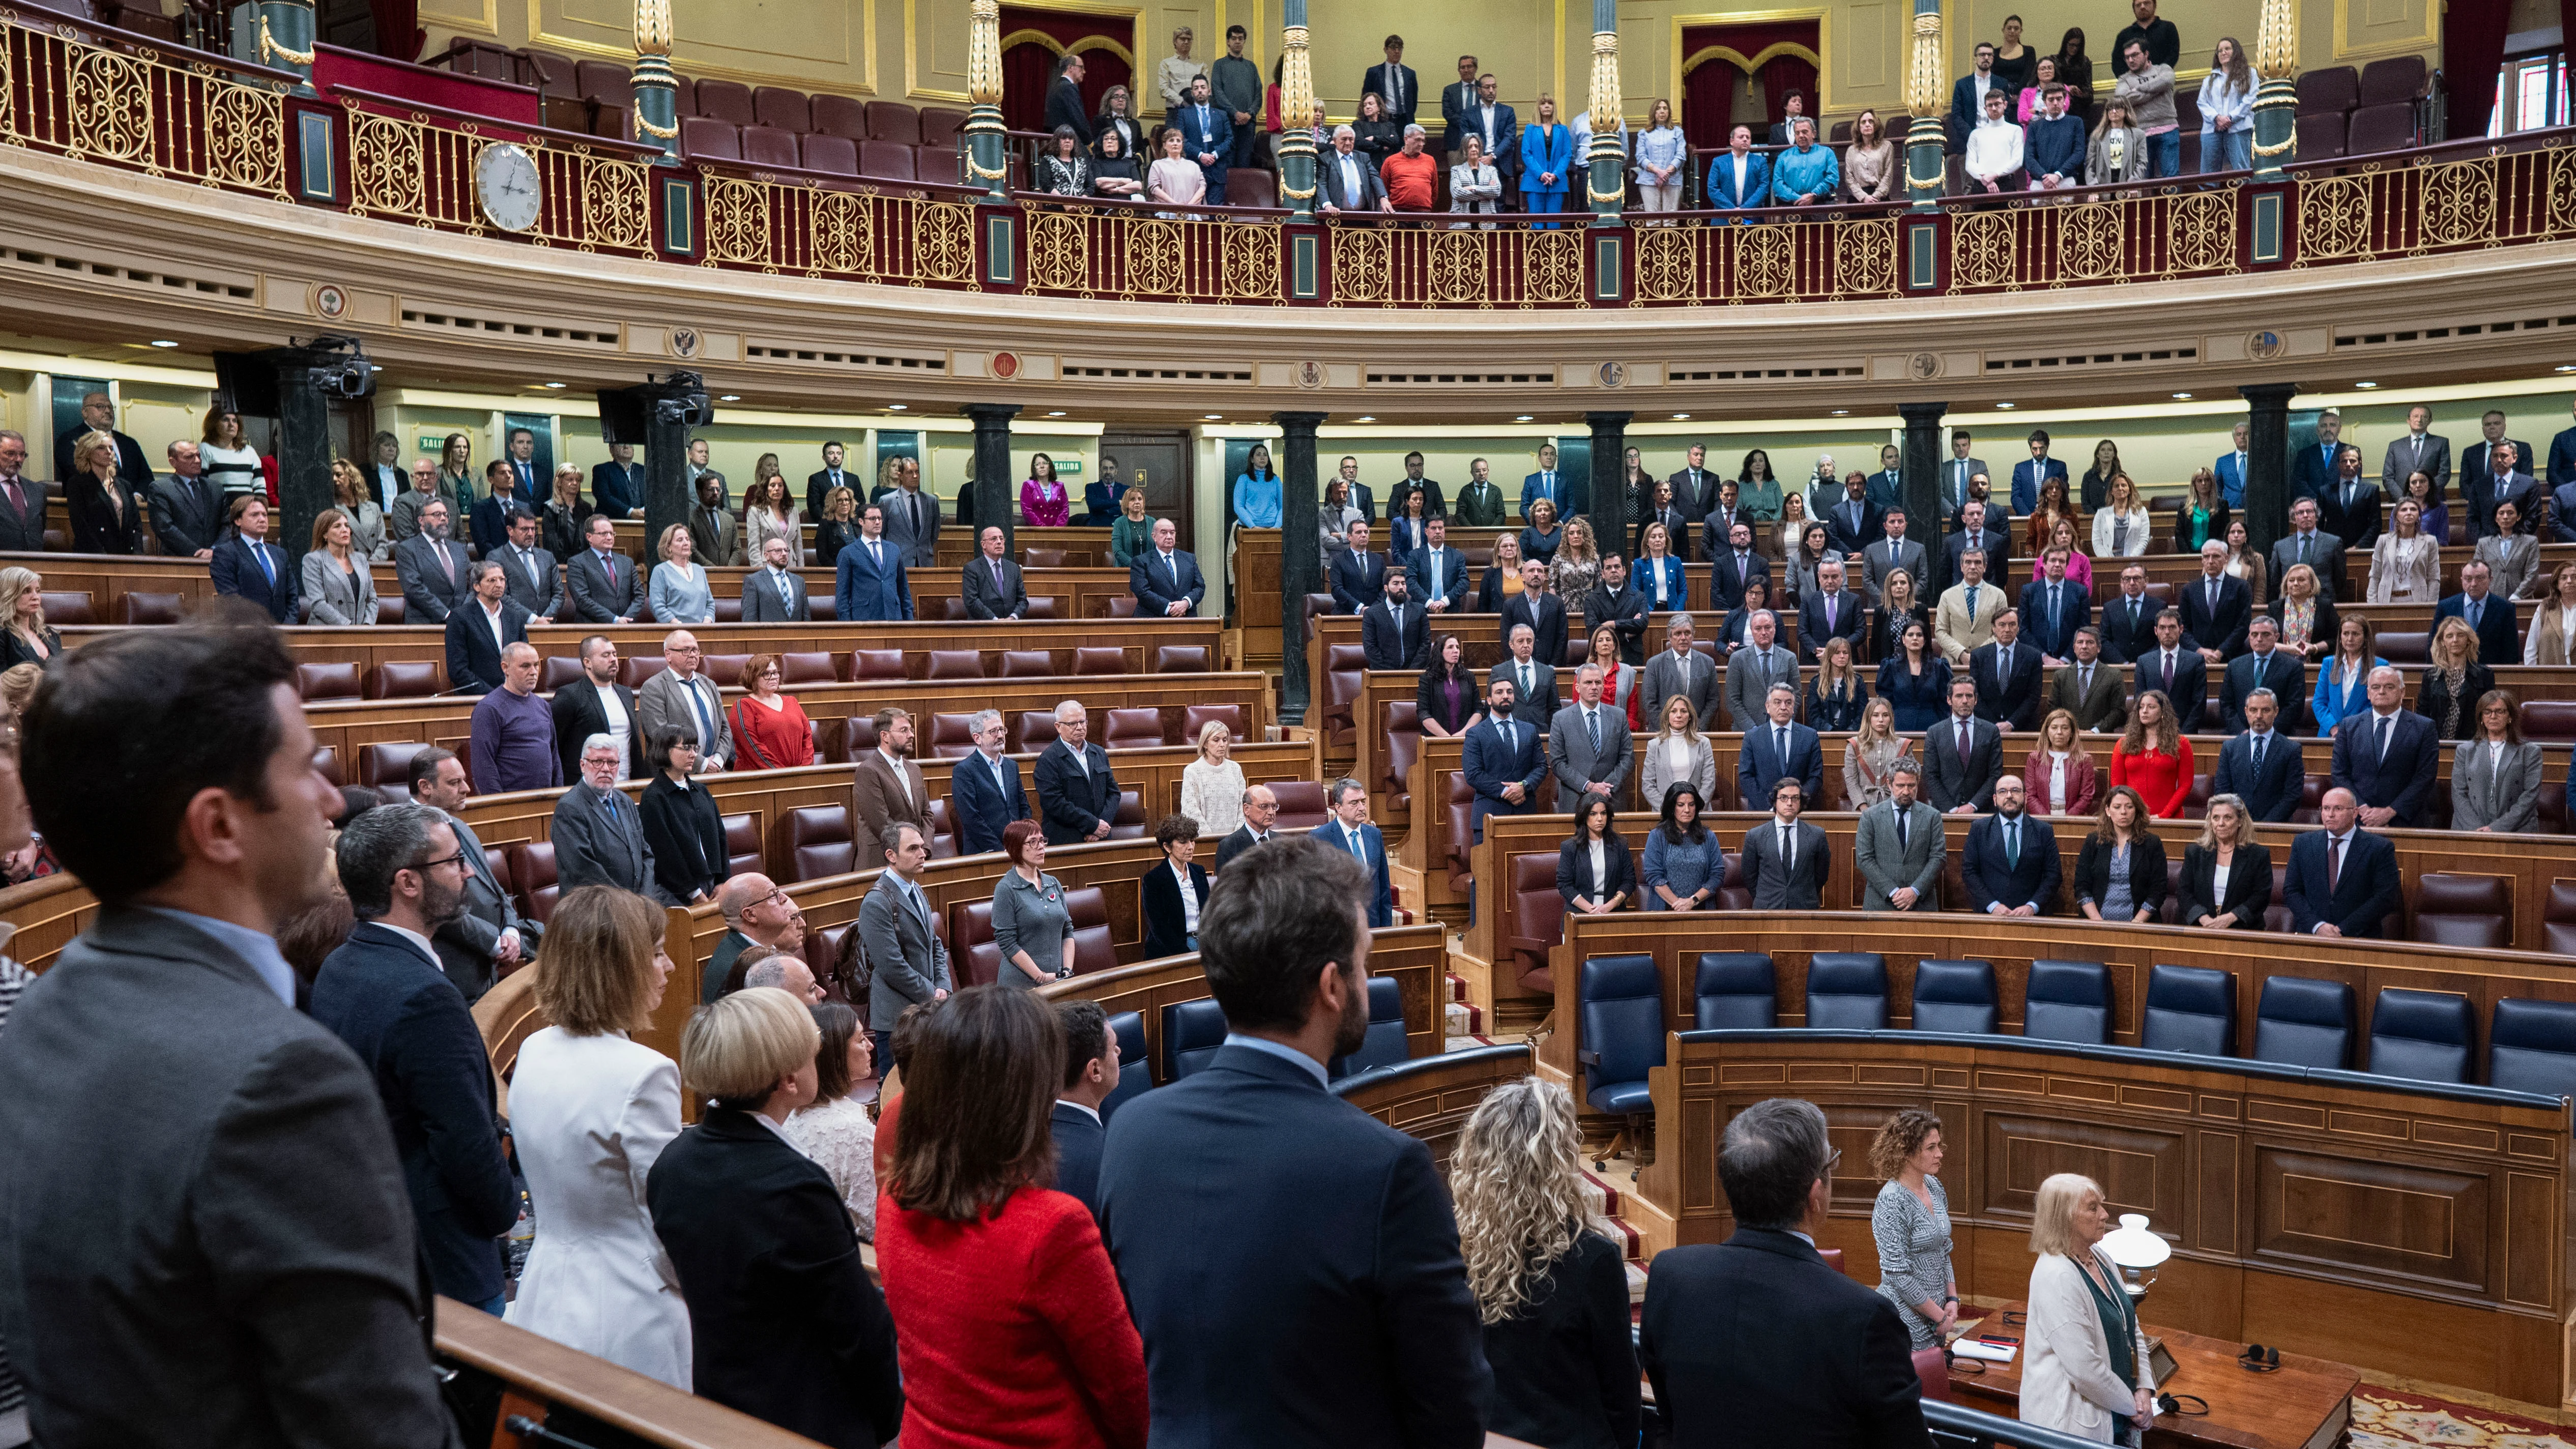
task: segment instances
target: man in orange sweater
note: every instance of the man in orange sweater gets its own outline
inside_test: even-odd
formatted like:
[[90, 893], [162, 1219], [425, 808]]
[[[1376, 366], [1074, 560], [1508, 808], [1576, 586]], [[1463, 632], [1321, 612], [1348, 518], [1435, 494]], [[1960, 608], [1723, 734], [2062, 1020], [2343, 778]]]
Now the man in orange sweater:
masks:
[[1380, 175], [1393, 209], [1400, 212], [1426, 212], [1433, 209], [1439, 164], [1426, 150], [1426, 133], [1418, 124], [1405, 127], [1401, 151], [1380, 164]]

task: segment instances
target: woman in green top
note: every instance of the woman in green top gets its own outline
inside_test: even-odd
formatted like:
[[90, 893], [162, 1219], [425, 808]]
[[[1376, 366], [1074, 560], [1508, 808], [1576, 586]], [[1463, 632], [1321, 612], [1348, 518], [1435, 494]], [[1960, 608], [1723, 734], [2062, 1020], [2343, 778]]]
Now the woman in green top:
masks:
[[2097, 1246], [2108, 1231], [2110, 1214], [2098, 1184], [2078, 1174], [2060, 1173], [2043, 1180], [2034, 1201], [2031, 1246], [2038, 1256], [2029, 1285], [2027, 1339], [2019, 1406], [2020, 1420], [2098, 1442], [2131, 1444], [2133, 1424], [2152, 1415], [2154, 1384], [2146, 1341], [2117, 1268]]
[[1151, 547], [1152, 521], [1146, 513], [1146, 503], [1143, 488], [1131, 486], [1121, 496], [1121, 515], [1112, 523], [1111, 542], [1114, 563], [1121, 568], [1129, 567]]
[[2188, 495], [2177, 512], [2174, 552], [2195, 555], [2209, 539], [2226, 540], [2230, 521], [2230, 513], [2211, 470], [2204, 467], [2195, 471], [2190, 481]]
[[1737, 481], [1739, 506], [1757, 520], [1776, 521], [1781, 517], [1784, 489], [1772, 473], [1766, 451], [1756, 448], [1746, 454]]
[[471, 461], [471, 439], [465, 433], [452, 433], [444, 437], [436, 490], [450, 505], [450, 538], [463, 540], [467, 535], [467, 517], [477, 501], [472, 478]]

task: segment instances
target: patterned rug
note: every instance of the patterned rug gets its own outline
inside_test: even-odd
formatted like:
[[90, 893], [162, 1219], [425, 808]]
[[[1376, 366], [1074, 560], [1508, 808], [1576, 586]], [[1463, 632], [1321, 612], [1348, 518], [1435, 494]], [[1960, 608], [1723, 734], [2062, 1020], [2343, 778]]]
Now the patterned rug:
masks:
[[2351, 1449], [2409, 1449], [2413, 1446], [2456, 1446], [2460, 1449], [2576, 1449], [2576, 1442], [2555, 1427], [2523, 1417], [2432, 1399], [2365, 1384], [2353, 1394]]

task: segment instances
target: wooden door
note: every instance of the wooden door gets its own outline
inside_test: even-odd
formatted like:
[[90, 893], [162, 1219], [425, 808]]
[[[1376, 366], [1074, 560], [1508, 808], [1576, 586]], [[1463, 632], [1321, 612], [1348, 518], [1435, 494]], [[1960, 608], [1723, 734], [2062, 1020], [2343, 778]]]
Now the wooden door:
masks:
[[1193, 547], [1192, 442], [1187, 432], [1104, 433], [1099, 444], [1100, 458], [1116, 460], [1119, 478], [1132, 486], [1141, 481], [1146, 490], [1148, 514], [1157, 519], [1173, 519], [1183, 548]]

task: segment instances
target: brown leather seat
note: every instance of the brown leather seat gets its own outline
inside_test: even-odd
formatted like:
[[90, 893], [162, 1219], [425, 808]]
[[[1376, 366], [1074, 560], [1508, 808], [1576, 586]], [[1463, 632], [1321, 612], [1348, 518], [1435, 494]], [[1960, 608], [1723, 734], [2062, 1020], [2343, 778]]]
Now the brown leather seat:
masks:
[[430, 746], [423, 742], [373, 742], [360, 747], [358, 757], [358, 784], [378, 791], [397, 801], [410, 800], [409, 773], [412, 759]]
[[1101, 601], [1102, 607], [1101, 617], [1116, 618], [1131, 618], [1135, 616], [1136, 601], [1133, 595], [1111, 595]]
[[869, 104], [850, 97], [818, 93], [811, 98], [812, 132], [855, 142], [869, 138], [866, 110]]
[[720, 594], [713, 599], [713, 623], [741, 623], [742, 604], [739, 597]]
[[405, 603], [398, 594], [379, 595], [377, 602], [377, 622], [379, 627], [400, 625], [405, 622]]
[[185, 599], [184, 594], [140, 591], [129, 591], [119, 597], [115, 611], [115, 622], [125, 625], [144, 625], [176, 623], [180, 621]]
[[920, 111], [903, 102], [872, 101], [865, 104], [864, 118], [865, 130], [863, 138], [890, 142], [907, 146], [922, 145], [922, 127]]
[[796, 807], [784, 813], [775, 830], [771, 856], [777, 871], [773, 878], [786, 885], [852, 871], [855, 852], [849, 805]]
[[739, 82], [702, 77], [696, 84], [696, 115], [710, 119], [727, 121], [740, 127], [758, 124], [751, 88]]
[[1197, 704], [1184, 707], [1178, 743], [1195, 745], [1205, 724], [1213, 720], [1223, 722], [1234, 739], [1239, 742], [1245, 741], [1247, 732], [1242, 707], [1234, 704]]
[[1416, 702], [1412, 700], [1386, 701], [1381, 726], [1384, 747], [1381, 751], [1381, 777], [1387, 793], [1391, 812], [1409, 812], [1411, 802], [1407, 787], [1409, 771], [1419, 752], [1421, 735]]
[[741, 160], [740, 126], [725, 121], [696, 117], [682, 117], [680, 121], [682, 155], [690, 159]]
[[511, 862], [510, 878], [518, 895], [521, 910], [542, 924], [549, 919], [560, 894], [554, 846], [549, 842], [525, 842], [507, 849]]
[[376, 665], [367, 672], [363, 682], [364, 697], [368, 699], [430, 698], [446, 688], [442, 663], [431, 661], [390, 661]]
[[1058, 618], [1058, 597], [1049, 595], [1033, 595], [1028, 597], [1025, 617], [1034, 620], [1052, 620]]
[[1280, 808], [1274, 820], [1274, 830], [1296, 831], [1312, 829], [1323, 824], [1330, 814], [1323, 783], [1302, 781], [1266, 781]]
[[959, 854], [953, 817], [947, 796], [931, 799], [927, 816], [931, 832], [929, 854], [932, 859], [953, 859]]
[[97, 622], [91, 593], [87, 591], [49, 591], [40, 591], [45, 621], [51, 626], [91, 625]]
[[1065, 904], [1074, 929], [1075, 955], [1074, 968], [1077, 976], [1119, 966], [1104, 889], [1097, 885], [1067, 890]]
[[1356, 738], [1352, 709], [1361, 691], [1366, 667], [1363, 647], [1356, 644], [1335, 644], [1328, 646], [1322, 719], [1327, 731], [1327, 744], [1352, 745]]
[[1023, 569], [1046, 568], [1060, 568], [1065, 566], [1067, 551], [1061, 548], [1032, 546], [1023, 550]]
[[639, 690], [648, 680], [668, 667], [666, 659], [659, 654], [642, 656], [621, 655], [617, 681], [631, 690]]
[[981, 653], [975, 650], [930, 650], [925, 677], [930, 680], [985, 678], [986, 674]]
[[851, 1001], [844, 984], [835, 973], [843, 945], [855, 927], [855, 920], [822, 927], [809, 927], [803, 949], [803, 957], [817, 982], [823, 985], [828, 999], [838, 1000], [859, 1008], [863, 1018], [866, 1004], [864, 992], [856, 1002]]
[[1338, 613], [1337, 602], [1330, 592], [1319, 593], [1310, 593], [1304, 596], [1303, 621], [1300, 643], [1312, 642], [1314, 634], [1314, 620], [1318, 617]]
[[909, 182], [915, 179], [914, 153], [912, 148], [893, 143], [871, 139], [860, 143], [860, 175], [874, 180]]
[[927, 753], [930, 758], [959, 759], [975, 752], [977, 747], [969, 724], [974, 717], [972, 713], [936, 713], [931, 716]]
[[2419, 877], [2414, 894], [2414, 940], [2423, 943], [2481, 950], [2501, 950], [2511, 946], [2512, 896], [2510, 883], [2503, 877], [2427, 871]]
[[577, 657], [555, 655], [545, 657], [541, 663], [539, 691], [549, 693], [580, 680], [585, 677]]
[[1154, 650], [1152, 671], [1156, 673], [1199, 673], [1210, 672], [1210, 656], [1208, 647], [1203, 645], [1158, 645]]
[[836, 135], [809, 133], [800, 137], [800, 156], [805, 170], [836, 176], [855, 177], [859, 175], [858, 148], [859, 140]]
[[1012, 753], [1038, 753], [1058, 739], [1053, 713], [1049, 710], [1030, 710], [1019, 712], [1011, 730], [1006, 737], [1011, 743]]
[[[2519, 706], [2519, 725], [2524, 739], [2550, 742], [2576, 741], [2576, 701], [2554, 700], [2525, 700]], [[2552, 792], [2543, 790], [2544, 797]]]
[[1112, 827], [1108, 838], [1114, 840], [1142, 838], [1147, 832], [1147, 822], [1139, 790], [1122, 790], [1120, 803], [1112, 818]]
[[764, 871], [765, 862], [760, 843], [757, 817], [750, 812], [721, 815], [730, 873], [735, 875]]
[[876, 733], [873, 716], [854, 714], [843, 719], [839, 740], [840, 752], [835, 762], [846, 763], [859, 759], [865, 752], [876, 748]]
[[1002, 652], [999, 678], [1051, 677], [1056, 673], [1052, 651], [1042, 650], [1006, 650]]
[[835, 656], [828, 651], [796, 651], [783, 653], [779, 657], [782, 688], [805, 684], [825, 684], [838, 682]]
[[900, 680], [907, 677], [904, 653], [899, 649], [859, 649], [851, 652], [851, 678], [855, 681], [882, 679]]
[[795, 132], [812, 130], [812, 113], [810, 100], [804, 92], [780, 86], [760, 86], [753, 90], [754, 116], [760, 125]]
[[1512, 953], [1520, 985], [1545, 995], [1554, 993], [1547, 955], [1563, 938], [1564, 902], [1558, 891], [1556, 878], [1557, 852], [1550, 850], [1512, 855], [1508, 863], [1509, 897], [1502, 924], [1504, 949]]
[[2576, 879], [2561, 878], [2552, 882], [2544, 911], [2544, 949], [2557, 954], [2576, 955]]
[[943, 622], [965, 622], [969, 617], [965, 599], [960, 595], [944, 597], [940, 601], [941, 613]]
[[1472, 843], [1472, 807], [1475, 795], [1462, 770], [1451, 770], [1446, 774], [1445, 801], [1448, 817], [1449, 858], [1444, 862], [1453, 892], [1466, 892], [1472, 885], [1470, 854]]
[[625, 66], [599, 60], [578, 60], [575, 65], [575, 83], [578, 94], [585, 99], [610, 103], [623, 107], [631, 107], [633, 103], [631, 73]]
[[359, 667], [353, 660], [314, 663], [299, 663], [296, 667], [296, 685], [300, 698], [307, 702], [334, 700], [357, 700], [363, 697]]
[[922, 107], [919, 113], [920, 146], [956, 148], [970, 114], [962, 109], [951, 107]]
[[1230, 171], [1225, 196], [1225, 206], [1234, 207], [1272, 209], [1277, 207], [1276, 178], [1271, 172], [1250, 167], [1237, 167]]
[[1079, 646], [1074, 649], [1072, 673], [1076, 676], [1105, 675], [1120, 675], [1127, 673], [1127, 655], [1125, 649], [1114, 646]]
[[801, 160], [796, 132], [765, 125], [754, 125], [743, 128], [741, 136], [745, 163], [749, 165], [797, 169]]
[[1160, 710], [1152, 707], [1114, 708], [1108, 710], [1097, 742], [1105, 749], [1150, 748], [1169, 743], [1166, 739]]
[[701, 654], [701, 670], [720, 688], [742, 686], [741, 672], [752, 656], [748, 653], [727, 653], [723, 654]]
[[[989, 985], [998, 980], [1003, 964], [993, 928], [991, 900], [953, 902], [949, 909], [949, 937], [962, 984], [966, 986]], [[1038, 963], [1043, 967], [1053, 964], [1042, 960]]]
[[2430, 631], [2383, 631], [2376, 635], [2376, 652], [2392, 664], [2424, 664], [2429, 661]]

